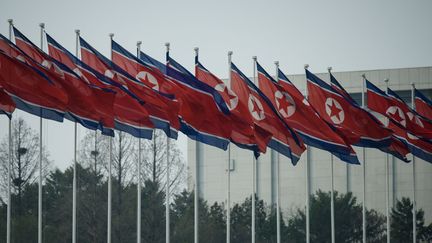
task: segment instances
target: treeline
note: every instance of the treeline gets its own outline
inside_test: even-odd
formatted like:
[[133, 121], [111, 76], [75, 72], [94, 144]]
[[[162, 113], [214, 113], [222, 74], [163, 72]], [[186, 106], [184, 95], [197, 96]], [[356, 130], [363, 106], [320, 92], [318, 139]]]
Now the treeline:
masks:
[[[100, 174], [95, 176], [95, 172], [77, 165], [78, 181], [77, 238], [79, 242], [106, 242], [107, 202], [107, 188], [106, 179]], [[49, 173], [43, 189], [43, 242], [51, 243], [71, 242], [72, 216], [72, 187], [73, 169], [69, 168], [64, 172], [57, 170]], [[114, 178], [113, 186], [112, 231], [113, 242], [136, 242], [136, 228], [137, 192], [135, 183], [119, 187]], [[165, 242], [165, 192], [156, 181], [146, 180], [143, 186], [141, 211], [142, 224], [141, 231], [143, 242]], [[18, 194], [12, 194], [12, 243], [28, 243], [37, 242], [37, 183], [29, 183], [23, 189], [20, 209], [18, 205]], [[335, 193], [336, 242], [362, 242], [362, 208], [351, 193], [345, 194]], [[171, 214], [171, 242], [188, 243], [193, 242], [194, 226], [194, 200], [193, 193], [184, 191], [174, 196], [170, 206]], [[224, 242], [226, 238], [225, 207], [221, 204], [208, 205], [205, 201], [199, 200], [199, 228], [200, 242]], [[319, 191], [311, 197], [311, 242], [330, 242], [330, 193]], [[409, 242], [412, 238], [412, 202], [405, 198], [398, 202], [392, 213], [392, 242]], [[251, 220], [251, 201], [248, 197], [243, 203], [233, 205], [231, 213], [231, 242], [249, 242], [251, 234], [250, 226]], [[274, 208], [266, 204], [261, 200], [257, 200], [256, 215], [256, 230], [257, 242], [276, 242], [276, 214]], [[305, 210], [299, 209], [291, 215], [282, 215], [281, 230], [282, 242], [305, 242]], [[367, 223], [368, 242], [383, 242], [385, 238], [385, 217], [374, 210], [367, 210]], [[420, 209], [417, 213], [418, 238], [429, 243], [432, 239], [432, 225], [424, 226], [424, 212]], [[2, 201], [0, 207], [0, 239], [6, 239], [6, 204]], [[122, 193], [122, 201], [116, 196], [119, 189]]]

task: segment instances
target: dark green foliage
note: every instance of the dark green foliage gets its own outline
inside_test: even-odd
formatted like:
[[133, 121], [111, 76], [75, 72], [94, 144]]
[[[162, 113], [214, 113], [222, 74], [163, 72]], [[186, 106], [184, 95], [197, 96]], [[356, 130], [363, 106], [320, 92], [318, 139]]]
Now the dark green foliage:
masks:
[[[410, 199], [405, 197], [396, 202], [396, 207], [392, 209], [391, 216], [391, 238], [393, 242], [408, 242], [412, 241], [413, 233], [413, 205]], [[416, 222], [417, 240], [431, 242], [432, 240], [432, 224], [428, 226], [425, 226], [424, 217], [424, 211], [421, 209], [416, 211]]]

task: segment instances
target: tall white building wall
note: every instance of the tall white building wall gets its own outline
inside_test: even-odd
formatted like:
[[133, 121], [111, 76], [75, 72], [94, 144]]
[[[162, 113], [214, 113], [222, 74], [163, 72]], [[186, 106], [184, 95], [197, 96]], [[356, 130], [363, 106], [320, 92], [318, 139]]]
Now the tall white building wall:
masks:
[[[362, 89], [362, 80], [361, 76], [364, 72], [369, 80], [384, 90], [385, 86], [384, 79], [390, 78], [389, 87], [396, 91], [407, 91], [402, 94], [409, 95], [410, 83], [414, 82], [417, 88], [424, 91], [430, 96], [432, 92], [432, 67], [422, 67], [420, 68], [412, 68], [343, 72], [334, 72], [333, 74], [350, 93], [354, 93], [358, 97]], [[198, 186], [199, 195], [210, 203], [219, 202], [225, 202], [227, 186], [226, 175], [228, 152], [205, 145], [203, 146], [204, 160], [198, 166], [199, 171]], [[294, 167], [288, 158], [280, 155], [280, 185], [282, 210], [286, 215], [299, 208], [304, 208], [306, 196], [305, 152], [298, 164]], [[366, 206], [385, 213], [385, 189], [386, 183], [385, 168], [386, 154], [374, 149], [366, 149]], [[252, 152], [231, 145], [231, 157], [234, 161], [234, 169], [231, 173], [231, 203], [241, 202], [252, 193], [252, 166], [253, 156]], [[412, 163], [405, 163], [389, 156], [391, 161], [390, 166], [390, 204], [403, 197], [412, 197], [413, 192], [412, 179]], [[334, 176], [335, 190], [344, 193], [351, 191], [362, 203], [362, 166], [356, 165], [348, 165], [335, 157], [334, 170]], [[432, 164], [416, 158], [416, 196], [418, 208], [424, 209], [427, 224], [432, 221]], [[312, 193], [318, 190], [330, 191], [331, 187], [330, 153], [315, 148], [311, 148], [310, 181], [310, 189]], [[275, 168], [270, 159], [270, 151], [260, 157], [258, 162], [257, 191], [258, 196], [268, 204], [275, 203], [276, 182], [275, 177]], [[189, 172], [188, 189], [193, 190], [196, 160], [196, 142], [188, 139], [188, 164]], [[305, 91], [305, 74], [288, 76], [300, 90]], [[359, 159], [363, 165], [362, 148], [355, 147]], [[321, 79], [328, 81], [328, 73], [318, 74]]]

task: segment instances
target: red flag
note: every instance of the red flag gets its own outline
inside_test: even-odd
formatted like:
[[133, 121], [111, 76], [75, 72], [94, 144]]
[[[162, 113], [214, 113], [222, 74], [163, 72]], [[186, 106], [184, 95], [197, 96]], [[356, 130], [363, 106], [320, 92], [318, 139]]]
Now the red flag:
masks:
[[211, 86], [220, 93], [230, 111], [230, 121], [232, 125], [231, 141], [240, 147], [250, 149], [257, 153], [265, 153], [267, 145], [272, 135], [260, 127], [255, 125], [252, 116], [249, 112], [248, 108], [243, 103], [239, 102], [238, 96], [218, 78], [207, 70], [196, 58], [195, 73], [197, 79]]
[[162, 109], [150, 104], [144, 104], [144, 107], [147, 109], [156, 128], [164, 130], [167, 135], [173, 138], [177, 138], [177, 131], [179, 130], [180, 126], [178, 115], [179, 104], [174, 98], [173, 93], [165, 93], [160, 90], [163, 85], [164, 89], [168, 84], [163, 74], [154, 70], [150, 67], [144, 64], [135, 56], [130, 53], [113, 40], [112, 42], [112, 62], [131, 76], [135, 78], [150, 88], [154, 90], [154, 93], [169, 104], [166, 109]]
[[307, 70], [306, 69], [307, 87], [309, 96], [308, 100], [320, 115], [323, 118], [329, 123], [333, 125], [351, 144], [366, 147], [380, 148], [389, 146], [391, 142], [392, 131], [387, 129], [370, 114], [354, 103], [352, 102], [332, 87]]
[[47, 39], [50, 53], [54, 58], [66, 64], [71, 69], [90, 84], [101, 89], [110, 89], [116, 91], [113, 108], [113, 111], [115, 119], [115, 129], [126, 132], [136, 137], [146, 138], [150, 139], [152, 136], [153, 123], [150, 121], [148, 113], [145, 109], [139, 102], [139, 101], [131, 96], [129, 91], [120, 84], [98, 72], [77, 58], [69, 52], [62, 46], [54, 40], [51, 36], [47, 35]]
[[429, 121], [420, 116], [405, 103], [392, 89], [388, 89], [388, 95], [382, 91], [377, 87], [370, 82], [366, 80], [367, 87], [368, 107], [373, 110], [391, 119], [407, 129], [408, 131], [416, 136], [431, 140], [432, 140], [432, 122]]
[[432, 101], [428, 98], [423, 93], [416, 89], [414, 89], [415, 101], [415, 107], [417, 112], [421, 115], [427, 118], [432, 121]]
[[249, 112], [254, 120], [254, 123], [272, 134], [272, 138], [269, 143], [268, 146], [290, 158], [293, 164], [296, 164], [305, 148], [304, 144], [294, 131], [289, 126], [284, 123], [267, 97], [233, 64], [231, 66], [232, 88], [239, 98], [239, 102], [248, 107]]
[[[79, 123], [87, 128], [92, 129], [101, 128], [102, 131], [113, 136], [113, 130], [104, 130], [103, 126], [110, 128], [114, 128], [114, 121], [112, 113], [113, 102], [115, 94], [90, 85], [65, 65], [48, 55], [36, 46], [20, 32], [14, 27], [17, 46], [19, 47], [34, 60], [45, 68], [45, 72], [48, 77], [63, 86], [69, 96], [69, 101], [67, 107], [68, 113], [71, 115], [66, 117]], [[107, 108], [111, 110], [110, 114], [107, 115]]]
[[0, 114], [5, 114], [10, 117], [14, 110], [15, 110], [16, 106], [14, 102], [10, 96], [6, 93], [1, 85], [0, 86]]
[[343, 140], [319, 115], [308, 102], [300, 92], [286, 77], [283, 73], [279, 73], [279, 81], [278, 83], [257, 63], [259, 87], [272, 103], [286, 123], [294, 129], [302, 138], [305, 143], [312, 146], [329, 151], [345, 162], [359, 164], [356, 154], [352, 147]]

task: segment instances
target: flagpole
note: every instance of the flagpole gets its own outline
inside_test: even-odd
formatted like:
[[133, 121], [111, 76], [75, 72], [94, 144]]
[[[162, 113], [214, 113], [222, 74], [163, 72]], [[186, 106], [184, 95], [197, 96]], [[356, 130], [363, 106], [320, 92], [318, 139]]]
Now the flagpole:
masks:
[[[76, 243], [76, 237], [77, 217], [77, 174], [76, 170], [77, 164], [77, 124], [75, 121], [74, 128], [74, 155], [73, 176], [73, 202], [72, 223], [72, 243]], [[79, 53], [79, 38], [80, 30], [75, 30], [76, 36], [76, 56], [78, 59]]]
[[[108, 181], [108, 194], [107, 223], [107, 243], [111, 243], [111, 232], [112, 224], [111, 226], [112, 220], [112, 192], [112, 174], [111, 176], [112, 171], [112, 167], [113, 157], [112, 153], [113, 141], [112, 137], [110, 135], [109, 144], [109, 154]], [[110, 32], [109, 36], [111, 41], [110, 44], [110, 49], [111, 61], [112, 59], [112, 42], [114, 34]]]
[[[255, 197], [257, 184], [256, 180], [257, 174], [257, 162], [258, 158], [253, 157], [253, 186], [251, 202], [252, 204], [252, 210], [251, 229], [251, 239], [252, 237], [251, 243], [255, 243], [255, 238], [256, 238], [255, 234], [256, 230], [256, 224], [255, 226], [256, 217], [255, 213], [256, 207]], [[258, 57], [254, 56], [252, 57], [253, 61], [253, 81], [255, 84], [256, 78], [256, 70], [257, 58]]]
[[[39, 154], [39, 177], [38, 198], [38, 243], [42, 243], [42, 180], [43, 175], [42, 168], [43, 153], [42, 136], [42, 128], [43, 122], [42, 115], [41, 113], [40, 120], [40, 129]], [[40, 23], [39, 25], [41, 29], [40, 36], [40, 47], [42, 51], [43, 49], [43, 37], [45, 25], [44, 23]]]
[[[412, 165], [412, 169], [413, 185], [412, 183], [413, 189], [413, 226], [412, 224], [413, 230], [413, 243], [416, 243], [416, 238], [417, 240], [416, 234], [417, 230], [416, 229], [416, 179], [415, 166], [416, 158], [413, 154]], [[414, 93], [415, 89], [415, 85], [412, 81], [411, 86], [411, 103], [412, 109], [416, 110], [415, 103]]]
[[[362, 206], [362, 239], [363, 243], [366, 243], [367, 239], [367, 234], [366, 229], [367, 231], [366, 224], [367, 226], [366, 217], [366, 150], [363, 146], [362, 149], [363, 162], [362, 171], [363, 180], [362, 191], [362, 195], [363, 199]], [[363, 108], [366, 108], [365, 95], [365, 81], [366, 77], [364, 73], [362, 76], [363, 77], [362, 84], [362, 104]]]
[[[386, 224], [387, 230], [386, 228], [387, 236], [387, 243], [390, 243], [390, 232], [391, 234], [390, 228], [390, 224], [389, 205], [389, 162], [390, 164], [389, 156], [390, 155], [386, 154], [386, 167], [385, 165], [386, 173]], [[388, 89], [389, 85], [388, 86], [389, 79], [385, 79], [386, 87], [386, 93], [388, 93]]]
[[[201, 165], [202, 161], [203, 154], [202, 148], [203, 150], [202, 144], [198, 141], [196, 141], [196, 157], [195, 174], [194, 193], [195, 191], [194, 198], [194, 242], [197, 243], [199, 242], [199, 194], [198, 189], [199, 177], [199, 166]], [[195, 47], [197, 48], [194, 48], [195, 54], [197, 57], [199, 53], [199, 48]]]
[[[281, 231], [280, 233], [281, 228], [280, 221], [281, 221], [280, 214], [280, 172], [279, 174], [280, 166], [280, 158], [279, 153], [275, 152], [277, 151], [272, 150], [272, 155], [276, 157], [276, 175], [277, 179], [276, 198], [276, 220], [277, 232], [277, 243], [281, 243]], [[275, 60], [274, 64], [275, 64], [276, 71], [275, 75], [276, 79], [277, 82], [278, 80], [279, 62]]]
[[[335, 225], [334, 200], [334, 156], [335, 155], [331, 154], [331, 242], [334, 243], [335, 243]], [[332, 67], [328, 67], [328, 71], [330, 75], [331, 73]]]
[[169, 188], [170, 178], [170, 164], [169, 159], [170, 153], [170, 141], [168, 135], [167, 138], [167, 161], [166, 180], [166, 203], [165, 207], [166, 211], [166, 243], [169, 243], [170, 241], [170, 192]]
[[[231, 160], [231, 147], [229, 143], [228, 148], [228, 153], [227, 174], [227, 194], [226, 217], [226, 243], [230, 243], [230, 238], [231, 234], [230, 229], [231, 218], [230, 201], [230, 178], [231, 166], [230, 168]], [[233, 52], [229, 50], [228, 55], [228, 67], [229, 65], [228, 74], [229, 82], [228, 84], [230, 88], [231, 86], [231, 72], [232, 56]]]
[[[305, 166], [306, 182], [306, 200], [305, 204], [306, 210], [305, 208], [306, 220], [306, 243], [310, 243], [310, 211], [309, 207], [310, 201], [310, 172], [309, 170], [311, 153], [310, 149], [311, 149], [308, 145], [306, 148], [306, 162]], [[306, 98], [308, 98], [307, 84], [306, 87], [305, 91], [306, 95]], [[309, 66], [308, 64], [305, 64], [304, 67], [307, 70]]]
[[[137, 165], [138, 169], [137, 175], [138, 173], [137, 180], [137, 243], [141, 243], [141, 169], [141, 155], [142, 157], [141, 150], [141, 138], [138, 138], [138, 161]], [[141, 47], [142, 42], [138, 40], [137, 45], [137, 55], [138, 59], [140, 59]]]
[[[7, 243], [11, 243], [11, 174], [12, 154], [13, 147], [12, 142], [12, 115], [9, 120], [9, 132], [8, 136], [9, 136], [8, 140], [9, 144], [9, 151], [8, 158], [9, 156], [8, 167], [8, 186], [7, 217]], [[12, 19], [8, 19], [9, 27], [9, 40], [12, 40], [12, 31], [13, 21]]]

